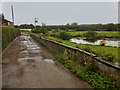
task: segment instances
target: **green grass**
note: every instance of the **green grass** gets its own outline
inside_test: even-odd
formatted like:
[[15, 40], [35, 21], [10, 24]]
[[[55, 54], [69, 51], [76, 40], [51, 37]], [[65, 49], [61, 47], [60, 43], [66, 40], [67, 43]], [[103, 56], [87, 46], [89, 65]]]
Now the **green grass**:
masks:
[[[88, 52], [89, 52], [93, 53], [102, 58], [106, 60], [111, 59], [109, 58], [113, 57], [113, 62], [117, 62], [120, 63], [120, 61], [118, 57], [118, 53], [119, 55], [118, 50], [120, 50], [120, 48], [108, 46], [103, 46], [95, 45], [83, 44], [79, 44], [71, 42], [57, 38], [56, 37], [44, 36], [44, 38], [45, 38], [56, 41], [65, 45], [71, 46], [72, 47], [79, 48], [84, 50], [89, 49]], [[111, 57], [108, 56], [112, 55], [111, 56]]]
[[88, 31], [78, 31], [74, 32], [67, 32], [70, 33], [72, 37], [77, 37], [84, 36], [82, 35]]
[[56, 51], [51, 50], [51, 51], [55, 57], [56, 59], [57, 60], [61, 63], [73, 73], [79, 78], [81, 78], [86, 81], [91, 85], [94, 86], [92, 87], [97, 89], [100, 88], [98, 89], [106, 88], [106, 89], [110, 88], [119, 89], [120, 87], [120, 85], [118, 84], [117, 84], [109, 78], [101, 75], [97, 73], [94, 71], [92, 63], [91, 63], [92, 61], [88, 64], [85, 66], [84, 67], [79, 65], [78, 63], [72, 60], [69, 60], [67, 57], [60, 53], [54, 52]]
[[98, 36], [102, 36], [113, 37], [119, 37], [118, 32], [119, 31], [97, 31], [98, 35]]
[[[117, 38], [115, 37], [120, 38], [120, 32], [116, 31], [96, 31], [98, 37], [106, 37]], [[86, 31], [77, 31], [73, 32], [67, 32], [70, 33], [72, 37], [84, 37], [84, 33], [88, 32]], [[48, 35], [54, 35], [59, 36], [57, 35], [61, 32], [55, 32], [54, 34], [51, 30], [50, 32], [49, 30]]]
[[[97, 36], [112, 37], [119, 37], [118, 32], [116, 31], [95, 31], [97, 32]], [[75, 32], [67, 32], [69, 33], [73, 36], [72, 37], [84, 36], [82, 35], [88, 31], [77, 31]]]

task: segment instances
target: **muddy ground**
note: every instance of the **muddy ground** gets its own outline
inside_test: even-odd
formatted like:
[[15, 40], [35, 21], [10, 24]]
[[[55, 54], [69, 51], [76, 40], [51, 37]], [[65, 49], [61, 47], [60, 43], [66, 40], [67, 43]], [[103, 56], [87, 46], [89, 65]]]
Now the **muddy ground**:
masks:
[[52, 55], [52, 54], [48, 52], [48, 50], [44, 47], [40, 45], [39, 45], [28, 35], [24, 33], [16, 39], [9, 48], [6, 49], [2, 56], [2, 87], [5, 88], [91, 88], [91, 86], [86, 82], [81, 79], [79, 79], [74, 75], [66, 68], [60, 63], [57, 61], [55, 59]]

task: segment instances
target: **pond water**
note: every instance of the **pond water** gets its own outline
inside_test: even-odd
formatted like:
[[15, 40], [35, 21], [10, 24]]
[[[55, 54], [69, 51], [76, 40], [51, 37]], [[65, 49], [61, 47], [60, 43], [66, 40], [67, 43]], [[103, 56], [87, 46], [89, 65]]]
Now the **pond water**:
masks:
[[[74, 38], [69, 40], [70, 42], [74, 42], [80, 44], [87, 44], [96, 45], [100, 45], [101, 40], [98, 40], [94, 42], [90, 42], [83, 39], [85, 38], [81, 37], [79, 38]], [[120, 47], [120, 40], [111, 40], [107, 38], [106, 39], [106, 44], [104, 45], [109, 46], [111, 46], [116, 47], [114, 46], [119, 47]]]

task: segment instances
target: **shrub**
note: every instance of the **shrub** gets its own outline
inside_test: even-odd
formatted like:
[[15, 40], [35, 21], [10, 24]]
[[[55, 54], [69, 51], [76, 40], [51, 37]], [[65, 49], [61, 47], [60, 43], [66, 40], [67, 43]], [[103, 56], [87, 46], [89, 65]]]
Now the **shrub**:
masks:
[[103, 46], [107, 43], [106, 42], [105, 40], [101, 40], [100, 45]]
[[41, 27], [40, 31], [41, 29], [41, 33], [46, 34], [48, 31], [46, 27], [44, 26], [42, 27]]
[[39, 33], [38, 35], [39, 37], [43, 36], [43, 33]]
[[97, 40], [97, 33], [94, 31], [89, 31], [84, 34], [86, 36], [86, 40], [93, 42]]
[[69, 40], [71, 37], [72, 36], [68, 33], [63, 31], [59, 33], [58, 37], [64, 40]]
[[112, 60], [116, 57], [111, 53], [105, 53], [103, 57], [102, 58], [108, 61], [114, 61]]

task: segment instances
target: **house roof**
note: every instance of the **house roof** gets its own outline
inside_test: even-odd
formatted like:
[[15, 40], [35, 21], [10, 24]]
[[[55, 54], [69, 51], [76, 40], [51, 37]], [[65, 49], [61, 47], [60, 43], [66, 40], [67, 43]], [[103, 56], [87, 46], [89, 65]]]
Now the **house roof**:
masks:
[[6, 19], [2, 18], [2, 21], [8, 22], [12, 23], [12, 22]]
[[14, 23], [10, 21], [6, 19], [5, 19], [3, 14], [0, 15], [0, 20], [2, 20], [2, 22], [7, 22]]

